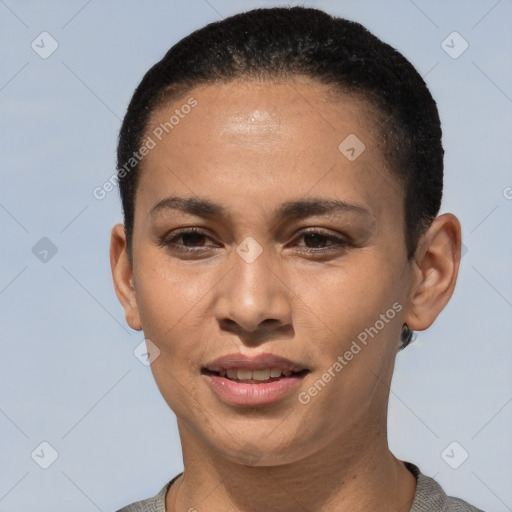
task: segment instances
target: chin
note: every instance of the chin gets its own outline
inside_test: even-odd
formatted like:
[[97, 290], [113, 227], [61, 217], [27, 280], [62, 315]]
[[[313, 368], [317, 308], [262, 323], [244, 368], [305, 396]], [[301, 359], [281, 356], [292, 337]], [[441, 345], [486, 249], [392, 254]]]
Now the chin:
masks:
[[318, 449], [312, 442], [292, 436], [290, 432], [284, 431], [276, 434], [276, 429], [271, 436], [263, 435], [264, 430], [260, 430], [250, 434], [230, 434], [225, 431], [218, 433], [219, 437], [213, 439], [209, 435], [208, 444], [216, 457], [224, 457], [234, 463], [256, 467], [267, 467], [294, 463]]

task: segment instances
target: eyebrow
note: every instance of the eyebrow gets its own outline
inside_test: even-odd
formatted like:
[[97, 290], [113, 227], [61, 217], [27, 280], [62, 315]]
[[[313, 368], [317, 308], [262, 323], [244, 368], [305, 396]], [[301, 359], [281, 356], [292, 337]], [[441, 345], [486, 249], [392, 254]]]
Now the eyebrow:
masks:
[[[273, 213], [274, 217], [280, 221], [288, 219], [299, 219], [317, 215], [324, 215], [340, 213], [352, 212], [373, 217], [373, 214], [367, 209], [359, 205], [351, 204], [341, 200], [320, 198], [312, 198], [284, 202]], [[221, 205], [204, 198], [175, 196], [170, 196], [163, 199], [153, 206], [150, 212], [152, 216], [162, 211], [179, 211], [188, 214], [207, 217], [229, 217], [228, 212], [226, 208]]]

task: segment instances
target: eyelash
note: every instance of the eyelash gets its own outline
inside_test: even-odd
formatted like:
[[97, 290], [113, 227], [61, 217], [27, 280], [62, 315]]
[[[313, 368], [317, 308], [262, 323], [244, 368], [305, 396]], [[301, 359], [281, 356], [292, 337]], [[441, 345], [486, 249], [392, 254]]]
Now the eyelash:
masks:
[[[186, 253], [197, 253], [197, 252], [207, 248], [202, 246], [197, 249], [193, 249], [182, 244], [175, 244], [176, 240], [186, 235], [193, 234], [201, 235], [207, 238], [210, 238], [207, 233], [197, 228], [189, 228], [181, 230], [174, 234], [171, 238], [165, 237], [159, 241], [158, 245], [171, 248], [178, 251]], [[313, 229], [301, 232], [299, 238], [310, 235], [316, 235], [322, 237], [323, 241], [332, 242], [332, 244], [324, 248], [305, 248], [304, 252], [312, 254], [324, 253], [337, 247], [342, 248], [349, 246], [350, 244], [347, 240], [331, 235], [325, 234], [318, 230]]]

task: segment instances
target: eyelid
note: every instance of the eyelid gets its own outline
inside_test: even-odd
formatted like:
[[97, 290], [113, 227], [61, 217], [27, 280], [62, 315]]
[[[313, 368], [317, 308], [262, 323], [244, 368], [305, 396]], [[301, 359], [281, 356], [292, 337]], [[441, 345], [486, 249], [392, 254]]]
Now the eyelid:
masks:
[[345, 247], [352, 245], [354, 245], [350, 238], [346, 236], [342, 235], [336, 235], [322, 230], [318, 228], [312, 228], [300, 231], [294, 238], [293, 241], [294, 241], [308, 235], [319, 235], [332, 243], [324, 248], [314, 248], [308, 247], [304, 245], [299, 245], [299, 248], [305, 248], [306, 252], [318, 252], [327, 251], [334, 248]]
[[[181, 236], [189, 234], [196, 234], [212, 239], [208, 232], [202, 228], [194, 227], [187, 227], [174, 230], [165, 235], [158, 241], [158, 245], [166, 246], [171, 244], [175, 240], [180, 238]], [[185, 247], [184, 245], [185, 249], [193, 250], [193, 249]]]
[[318, 234], [330, 238], [348, 239], [349, 237], [340, 233], [333, 233], [329, 231], [324, 228], [314, 227], [305, 228], [298, 231], [297, 236], [301, 236], [307, 234]]

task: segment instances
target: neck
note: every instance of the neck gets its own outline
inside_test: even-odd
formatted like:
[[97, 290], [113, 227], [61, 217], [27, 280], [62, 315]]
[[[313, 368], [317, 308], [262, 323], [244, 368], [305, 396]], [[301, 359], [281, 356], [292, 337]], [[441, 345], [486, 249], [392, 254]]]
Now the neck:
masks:
[[336, 438], [315, 453], [291, 463], [276, 465], [259, 466], [243, 464], [223, 456], [207, 446], [200, 443], [190, 430], [178, 421], [183, 451], [184, 473], [171, 487], [166, 498], [166, 511], [179, 512], [193, 510], [247, 512], [266, 510], [324, 512], [344, 511], [359, 512], [380, 511], [409, 512], [416, 488], [416, 479], [401, 462], [394, 457], [388, 448], [386, 429], [355, 435], [344, 435], [342, 439]]

